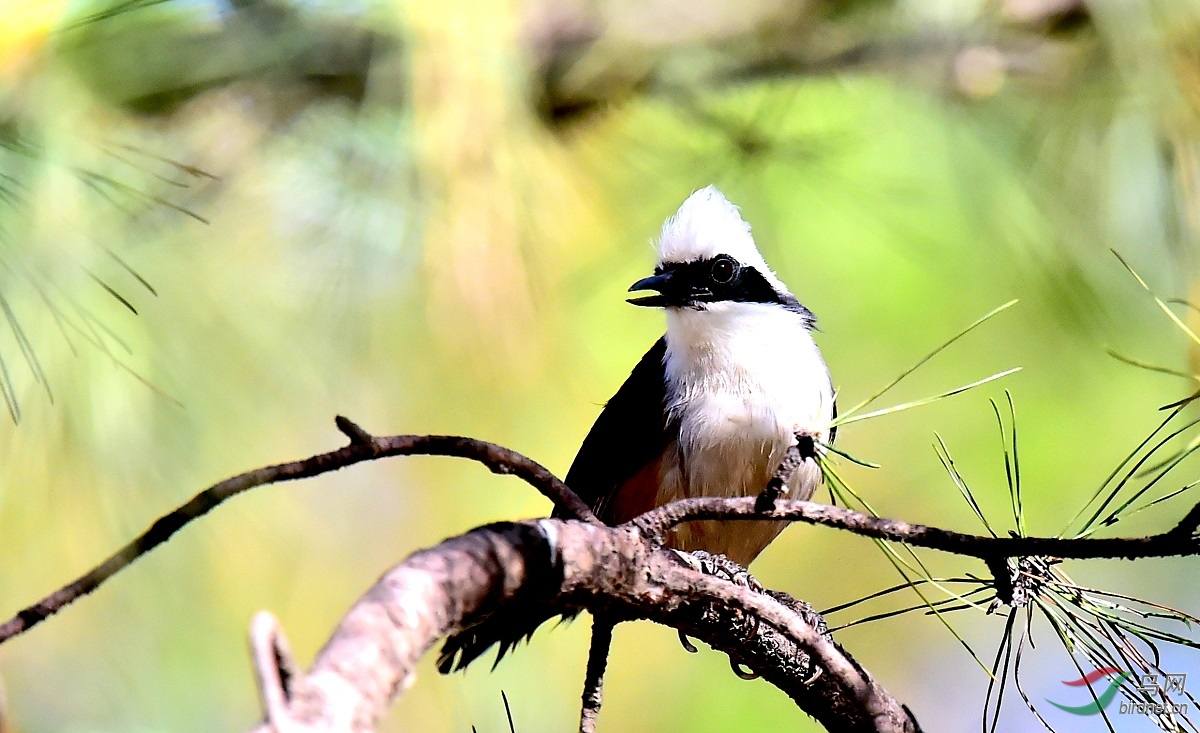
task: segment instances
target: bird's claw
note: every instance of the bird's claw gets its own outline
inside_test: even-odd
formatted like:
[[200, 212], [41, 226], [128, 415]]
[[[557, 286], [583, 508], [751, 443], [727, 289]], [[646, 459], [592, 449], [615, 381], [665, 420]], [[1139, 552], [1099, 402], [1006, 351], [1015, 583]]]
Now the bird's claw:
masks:
[[[766, 588], [750, 574], [745, 568], [720, 554], [714, 554], [703, 551], [684, 552], [676, 551], [681, 560], [692, 569], [703, 574], [723, 579], [757, 593], [766, 593]], [[754, 639], [758, 631], [758, 618], [738, 610], [734, 610], [735, 626], [745, 640]], [[694, 647], [681, 634], [681, 640], [688, 651], [693, 651]], [[742, 675], [735, 666], [735, 671]]]
[[759, 678], [760, 676], [752, 670], [747, 667], [730, 655], [729, 659], [731, 668], [735, 675], [741, 679], [746, 680], [754, 680]]
[[690, 639], [687, 636], [684, 631], [680, 630], [678, 633], [680, 643], [687, 652], [693, 654], [698, 653], [697, 647], [691, 643]]
[[[783, 592], [768, 590], [744, 568], [723, 555], [701, 551], [687, 552], [677, 551], [677, 555], [687, 566], [700, 573], [724, 579], [755, 592], [769, 596], [786, 607], [801, 618], [816, 631], [828, 640], [833, 641], [824, 617], [809, 604]], [[746, 640], [754, 638], [758, 631], [758, 618], [736, 610], [736, 625]], [[801, 663], [802, 669], [807, 670], [805, 685], [810, 684], [820, 676], [822, 671], [807, 655], [802, 655]], [[743, 666], [739, 661], [731, 657], [730, 662], [732, 670], [742, 679], [755, 679], [757, 675]], [[696, 649], [681, 631], [680, 639], [685, 649], [694, 653]]]

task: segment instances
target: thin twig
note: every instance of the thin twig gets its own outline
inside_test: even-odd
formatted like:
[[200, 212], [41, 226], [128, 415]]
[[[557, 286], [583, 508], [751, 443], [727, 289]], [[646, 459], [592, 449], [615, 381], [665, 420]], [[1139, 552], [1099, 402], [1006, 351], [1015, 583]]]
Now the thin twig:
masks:
[[815, 437], [811, 434], [806, 432], [795, 432], [795, 441], [787, 448], [783, 458], [777, 467], [767, 485], [758, 496], [755, 505], [757, 512], [768, 512], [775, 508], [775, 503], [785, 492], [785, 486], [794, 473], [805, 460], [817, 460]]
[[1192, 538], [1200, 527], [1200, 503], [1197, 503], [1184, 517], [1169, 534], [1183, 538]]
[[495, 473], [515, 475], [538, 490], [569, 516], [594, 524], [601, 524], [585, 503], [547, 469], [527, 457], [498, 445], [465, 437], [401, 435], [375, 438], [342, 417], [337, 426], [351, 437], [351, 445], [301, 460], [264, 467], [234, 476], [204, 490], [182, 505], [156, 520], [146, 531], [88, 572], [18, 613], [0, 626], [0, 644], [19, 635], [95, 589], [142, 556], [169, 539], [187, 524], [211, 511], [228, 499], [257, 486], [311, 477], [334, 471], [365, 461], [400, 455], [438, 455], [465, 458], [482, 463]]
[[595, 733], [597, 719], [602, 703], [603, 685], [615, 622], [612, 618], [604, 614], [593, 616], [592, 633], [583, 691], [579, 731], [583, 733]]
[[335, 424], [338, 429], [349, 438], [352, 444], [370, 444], [373, 438], [367, 431], [348, 418], [339, 415], [335, 417]]
[[[675, 501], [646, 513], [629, 522], [654, 541], [661, 541], [667, 531], [682, 522], [701, 520], [739, 520], [770, 519], [823, 525], [865, 536], [982, 559], [986, 561], [1011, 557], [1044, 556], [1079, 559], [1100, 558], [1140, 558], [1200, 555], [1200, 539], [1177, 529], [1145, 537], [1087, 538], [1036, 537], [1026, 536], [1002, 537], [980, 536], [879, 517], [840, 507], [802, 500], [779, 499], [774, 510], [766, 513], [757, 511], [755, 497], [740, 498], [692, 498]], [[1191, 513], [1200, 516], [1199, 508]]]

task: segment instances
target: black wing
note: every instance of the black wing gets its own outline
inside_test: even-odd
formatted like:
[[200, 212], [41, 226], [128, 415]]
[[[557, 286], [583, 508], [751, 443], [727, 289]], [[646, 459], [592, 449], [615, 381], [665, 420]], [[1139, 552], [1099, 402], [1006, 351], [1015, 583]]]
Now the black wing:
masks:
[[[584, 440], [564, 482], [604, 519], [603, 508], [619, 488], [645, 466], [660, 456], [669, 441], [665, 424], [665, 347], [665, 337], [659, 339], [643, 357], [617, 392], [608, 402]], [[439, 654], [438, 667], [442, 673], [463, 669], [494, 645], [499, 645], [496, 664], [522, 640], [530, 638], [539, 626], [562, 612], [537, 602], [514, 600], [481, 621], [448, 638]], [[556, 509], [554, 516], [562, 516]]]
[[658, 459], [670, 441], [665, 416], [666, 387], [665, 370], [666, 343], [664, 337], [658, 340], [642, 358], [621, 387], [608, 402], [584, 440], [565, 479], [565, 483], [604, 520], [606, 504], [620, 487], [648, 464]]

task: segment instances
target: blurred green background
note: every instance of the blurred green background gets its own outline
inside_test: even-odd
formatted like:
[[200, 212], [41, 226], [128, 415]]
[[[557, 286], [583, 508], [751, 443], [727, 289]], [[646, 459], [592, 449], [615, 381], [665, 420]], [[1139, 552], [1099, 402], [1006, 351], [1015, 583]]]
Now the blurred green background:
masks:
[[[203, 487], [234, 473], [341, 445], [332, 416], [344, 413], [375, 433], [457, 433], [495, 441], [530, 455], [561, 475], [603, 403], [663, 328], [662, 315], [625, 305], [625, 287], [651, 270], [657, 227], [692, 190], [713, 182], [740, 206], [769, 262], [820, 320], [820, 342], [846, 405], [867, 396], [978, 316], [1015, 297], [1022, 301], [917, 372], [880, 405], [921, 397], [1018, 365], [1023, 372], [944, 402], [843, 428], [838, 445], [883, 467], [845, 472], [881, 514], [973, 531], [979, 529], [931, 449], [937, 430], [1000, 525], [1007, 505], [1000, 440], [988, 400], [1010, 389], [1017, 404], [1030, 531], [1053, 534], [1160, 418], [1156, 408], [1190, 393], [1189, 381], [1133, 368], [1106, 356], [1106, 348], [1188, 373], [1197, 358], [1182, 335], [1108, 251], [1116, 248], [1164, 298], [1193, 293], [1200, 208], [1200, 19], [1198, 3], [1041, 0], [396, 1], [202, 0], [4, 3], [0, 9], [0, 377], [11, 418], [0, 419], [0, 595], [6, 615], [77, 575]], [[279, 616], [299, 659], [306, 664], [357, 595], [407, 553], [488, 521], [547, 514], [549, 505], [524, 485], [453, 459], [415, 458], [368, 464], [300, 484], [261, 488], [224, 506], [61, 615], [0, 649], [9, 731], [198, 731], [247, 729], [260, 715], [244, 639], [253, 612], [267, 608]], [[607, 731], [813, 730], [816, 726], [766, 683], [736, 680], [719, 653], [686, 654], [670, 630], [639, 623], [618, 628], [600, 725]], [[383, 730], [507, 732], [500, 690], [509, 696], [518, 733], [574, 729], [589, 625], [584, 620], [539, 634], [491, 674], [486, 661], [462, 676], [438, 677], [429, 660]], [[915, 614], [850, 629], [837, 637], [934, 731], [977, 729], [988, 678], [937, 620]], [[898, 576], [870, 541], [798, 525], [775, 542], [752, 569], [761, 581], [826, 608], [895, 583]], [[1067, 565], [1086, 581], [1195, 611], [1200, 607], [1193, 560]], [[1033, 698], [1054, 697], [1076, 670], [1043, 630], [1043, 653], [1024, 670]], [[961, 613], [951, 618], [989, 663], [1003, 620]], [[1126, 533], [1166, 528], [1189, 506], [1186, 496], [1117, 528]], [[1011, 694], [999, 730], [1032, 730], [1036, 723]], [[1047, 716], [1071, 730], [1103, 730], [1101, 720]], [[1199, 672], [1194, 657], [1168, 656], [1167, 671]], [[982, 573], [977, 563], [935, 560], [936, 567]], [[1187, 465], [1169, 489], [1197, 478]], [[1152, 729], [1123, 716], [1121, 730]]]

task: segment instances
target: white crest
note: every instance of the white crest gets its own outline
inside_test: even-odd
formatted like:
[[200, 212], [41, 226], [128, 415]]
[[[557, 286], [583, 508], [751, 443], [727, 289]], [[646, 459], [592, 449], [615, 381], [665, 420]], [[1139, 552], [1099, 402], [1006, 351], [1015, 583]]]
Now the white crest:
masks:
[[743, 265], [755, 268], [781, 293], [790, 292], [768, 266], [756, 246], [748, 224], [741, 216], [737, 207], [712, 185], [691, 193], [674, 215], [664, 222], [658, 242], [659, 265], [709, 259], [721, 254], [729, 255]]

